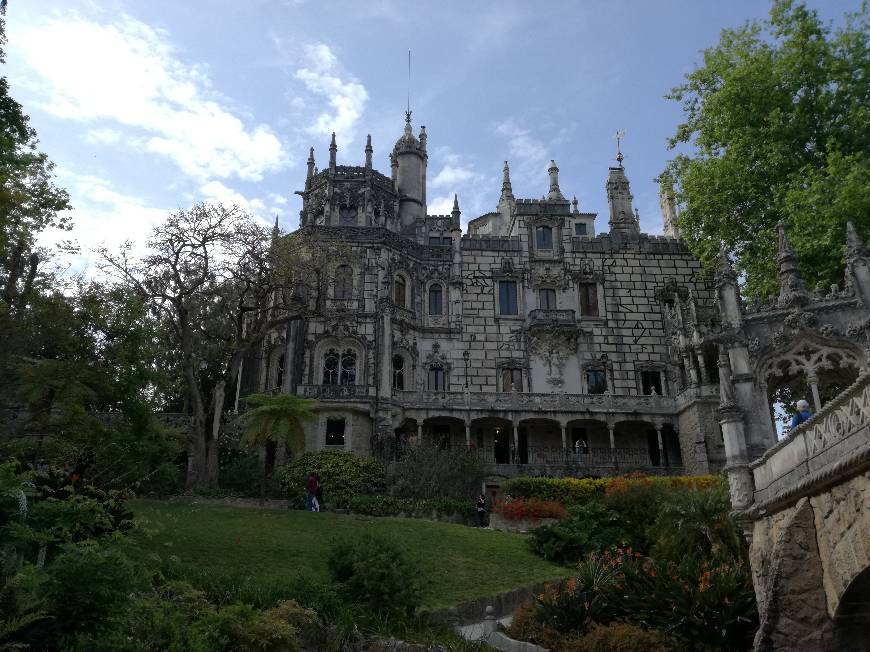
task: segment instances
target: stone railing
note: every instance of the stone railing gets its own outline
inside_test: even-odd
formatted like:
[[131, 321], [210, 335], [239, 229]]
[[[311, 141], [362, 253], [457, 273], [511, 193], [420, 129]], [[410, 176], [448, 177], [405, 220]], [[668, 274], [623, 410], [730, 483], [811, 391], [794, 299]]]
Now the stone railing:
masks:
[[371, 395], [370, 388], [366, 386], [348, 385], [298, 385], [297, 394], [309, 398], [315, 398], [319, 400], [353, 401], [356, 400], [367, 400]]
[[531, 326], [540, 325], [547, 325], [552, 323], [574, 325], [575, 323], [575, 311], [572, 309], [534, 309], [529, 314], [529, 321]]
[[407, 408], [540, 411], [562, 411], [631, 412], [635, 411], [652, 412], [672, 412], [675, 406], [674, 398], [666, 396], [647, 395], [641, 396], [598, 394], [533, 393], [515, 392], [480, 392], [412, 390], [393, 392], [394, 400]]
[[543, 467], [567, 467], [579, 471], [584, 469], [595, 470], [607, 469], [681, 471], [683, 467], [666, 461], [655, 464], [646, 448], [585, 448], [580, 450], [564, 449], [556, 444], [551, 446], [531, 446], [521, 447], [518, 451], [514, 449], [498, 449], [492, 446], [478, 447], [471, 446], [470, 451], [486, 464]]
[[846, 472], [850, 466], [870, 462], [870, 373], [865, 372], [856, 381], [809, 420], [796, 428], [784, 439], [751, 464], [755, 489], [754, 501], [758, 508], [793, 502], [836, 475]]

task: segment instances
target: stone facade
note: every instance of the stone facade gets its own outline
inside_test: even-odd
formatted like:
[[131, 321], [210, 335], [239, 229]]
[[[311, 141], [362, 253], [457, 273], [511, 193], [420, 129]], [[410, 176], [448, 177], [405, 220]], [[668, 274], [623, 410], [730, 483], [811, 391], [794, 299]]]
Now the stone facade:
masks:
[[415, 137], [408, 114], [404, 132], [392, 149], [390, 177], [373, 169], [371, 141], [367, 142], [363, 167], [337, 165], [337, 146], [333, 137], [328, 168], [318, 171], [311, 152], [300, 218], [301, 231], [351, 248], [350, 262], [337, 266], [326, 304], [309, 319], [277, 334], [243, 371], [243, 391], [283, 391], [320, 399], [319, 419], [308, 427], [306, 442], [308, 449], [332, 448], [392, 456], [413, 440], [470, 448], [492, 465], [494, 477], [533, 472], [605, 475], [639, 469], [660, 473], [709, 473], [724, 465], [724, 450], [715, 412], [718, 402], [717, 348], [710, 338], [718, 329], [714, 284], [679, 238], [641, 234], [623, 162], [607, 171], [608, 231], [596, 234], [596, 217], [562, 195], [556, 162], [549, 164], [547, 192], [542, 199], [515, 199], [507, 161], [495, 211], [471, 220], [463, 234], [458, 197], [450, 215], [429, 215], [426, 210], [427, 135], [423, 127]]

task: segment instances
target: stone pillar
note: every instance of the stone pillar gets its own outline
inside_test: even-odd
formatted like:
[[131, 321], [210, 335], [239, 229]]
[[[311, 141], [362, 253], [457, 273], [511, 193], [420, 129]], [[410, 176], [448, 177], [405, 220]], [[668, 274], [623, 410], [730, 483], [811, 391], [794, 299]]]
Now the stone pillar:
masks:
[[298, 320], [293, 320], [288, 323], [286, 331], [287, 335], [284, 358], [284, 373], [281, 392], [285, 394], [295, 394], [295, 390], [296, 346], [300, 324]]
[[725, 470], [728, 477], [732, 506], [738, 512], [745, 511], [752, 505], [754, 498], [754, 479], [748, 463], [749, 457], [744, 429], [743, 414], [735, 399], [735, 388], [732, 382], [731, 370], [729, 364], [729, 356], [720, 348], [719, 368], [720, 372], [720, 419], [726, 455], [726, 465]]
[[513, 457], [516, 458], [511, 461], [514, 463], [519, 463], [519, 444], [518, 429], [516, 424], [512, 422], [513, 448]]
[[807, 374], [807, 381], [810, 386], [815, 410], [817, 412], [823, 409], [818, 387], [818, 376], [814, 373]]
[[696, 351], [696, 357], [700, 374], [700, 379], [701, 383], [705, 385], [710, 383], [710, 377], [704, 361], [703, 353], [700, 351]]
[[683, 359], [683, 364], [688, 374], [688, 381], [691, 387], [696, 387], [699, 385], [699, 377], [697, 369], [691, 356], [687, 350], [685, 350], [682, 357]]
[[659, 423], [655, 423], [654, 426], [656, 432], [659, 454], [659, 466], [669, 466], [669, 465], [664, 449], [662, 432], [663, 424]]
[[422, 445], [422, 421], [417, 421], [416, 426], [417, 437], [417, 441], [418, 445]]
[[471, 434], [470, 423], [466, 421], [465, 426], [465, 435], [466, 447], [470, 449], [471, 443]]
[[567, 423], [561, 423], [561, 438], [563, 453], [564, 458], [567, 459], [568, 455], [567, 434]]
[[609, 434], [609, 438], [611, 454], [611, 459], [614, 465], [617, 466], [617, 455], [615, 443], [615, 424], [608, 422], [607, 426]]
[[379, 391], [382, 400], [390, 400], [392, 392], [392, 322], [393, 304], [389, 299], [382, 299], [378, 302], [381, 315], [381, 335], [380, 358], [379, 364], [380, 368]]

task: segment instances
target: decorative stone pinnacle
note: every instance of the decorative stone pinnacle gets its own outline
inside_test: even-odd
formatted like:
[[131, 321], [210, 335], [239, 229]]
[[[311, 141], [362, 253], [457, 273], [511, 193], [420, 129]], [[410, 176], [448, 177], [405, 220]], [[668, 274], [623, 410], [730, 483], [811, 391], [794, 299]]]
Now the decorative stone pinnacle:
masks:
[[456, 192], [454, 195], [453, 212], [458, 212], [459, 210], [458, 198], [458, 194]]
[[719, 286], [728, 283], [733, 284], [736, 280], [736, 275], [733, 269], [728, 251], [723, 241], [720, 245], [718, 260], [718, 265], [716, 275]]
[[336, 136], [335, 132], [332, 132], [331, 141], [329, 149], [330, 153], [330, 161], [329, 165], [331, 170], [334, 170], [336, 165], [336, 153], [337, 151]]
[[579, 204], [575, 194], [573, 197], [572, 203], [572, 207], [573, 213], [579, 213]]
[[372, 166], [372, 156], [373, 150], [371, 141], [371, 137], [370, 133], [367, 137], [365, 150], [365, 167], [369, 170]]
[[805, 304], [810, 299], [800, 275], [797, 265], [797, 257], [787, 237], [784, 224], [780, 222], [777, 226], [779, 241], [777, 262], [779, 266], [780, 286], [780, 294], [777, 302], [780, 307], [786, 307]]
[[564, 197], [561, 192], [559, 186], [559, 177], [558, 179], [559, 169], [554, 160], [551, 160], [548, 170], [549, 178], [549, 191], [546, 197], [549, 200], [564, 200]]

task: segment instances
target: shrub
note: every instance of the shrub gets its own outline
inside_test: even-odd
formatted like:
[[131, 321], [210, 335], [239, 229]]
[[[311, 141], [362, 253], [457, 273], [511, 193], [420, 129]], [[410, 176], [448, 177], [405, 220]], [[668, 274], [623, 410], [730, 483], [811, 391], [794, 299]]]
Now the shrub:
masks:
[[333, 504], [337, 507], [351, 511], [358, 514], [364, 514], [374, 516], [392, 516], [403, 514], [425, 517], [434, 513], [444, 515], [460, 514], [466, 517], [472, 517], [476, 512], [476, 506], [469, 501], [465, 501], [447, 498], [424, 500], [426, 499], [402, 498], [384, 495], [357, 495], [348, 497], [338, 497]]
[[636, 625], [625, 623], [612, 623], [608, 625], [594, 625], [589, 632], [578, 638], [568, 641], [560, 647], [563, 652], [648, 652], [654, 650], [671, 650], [676, 649], [673, 641], [660, 631], [644, 629]]
[[534, 643], [548, 649], [555, 650], [564, 644], [566, 637], [562, 632], [544, 625], [537, 617], [537, 609], [535, 601], [529, 601], [520, 606], [514, 613], [511, 623], [507, 630], [507, 635], [514, 639]]
[[506, 520], [513, 521], [548, 518], [565, 519], [569, 513], [561, 503], [554, 501], [547, 501], [534, 498], [524, 499], [515, 499], [509, 498], [505, 500], [497, 502], [494, 507], [495, 512], [502, 515]]
[[471, 499], [477, 496], [485, 475], [484, 464], [479, 456], [463, 447], [443, 450], [435, 446], [422, 444], [409, 447], [402, 458], [390, 466], [387, 481], [389, 494], [402, 497], [427, 499], [440, 498]]
[[344, 540], [334, 544], [329, 554], [327, 561], [332, 580], [342, 585], [349, 601], [365, 605], [375, 614], [387, 616], [412, 616], [420, 602], [420, 590], [415, 567], [407, 557], [404, 549], [389, 541], [366, 534], [354, 540]]
[[570, 511], [570, 517], [562, 522], [533, 529], [530, 534], [529, 543], [533, 551], [544, 558], [561, 564], [575, 564], [589, 553], [602, 550], [613, 545], [630, 545], [635, 538], [626, 526], [619, 514], [606, 508], [597, 502], [591, 504], [572, 507]]
[[238, 451], [222, 451], [220, 453], [220, 468], [219, 479], [220, 489], [229, 494], [241, 496], [258, 496], [260, 492], [260, 486], [262, 471], [262, 464], [258, 454], [246, 453]]
[[282, 601], [272, 608], [260, 612], [249, 605], [234, 604], [223, 608], [200, 625], [208, 634], [213, 649], [229, 649], [244, 652], [293, 652], [300, 650], [299, 637], [311, 642], [319, 641], [319, 626], [316, 615], [313, 611], [301, 608], [294, 601]]
[[340, 451], [306, 452], [280, 469], [281, 482], [292, 493], [304, 487], [309, 473], [316, 473], [324, 489], [325, 499], [330, 500], [332, 496], [348, 496], [367, 493], [375, 493], [383, 488], [385, 474], [383, 464], [377, 459]]

